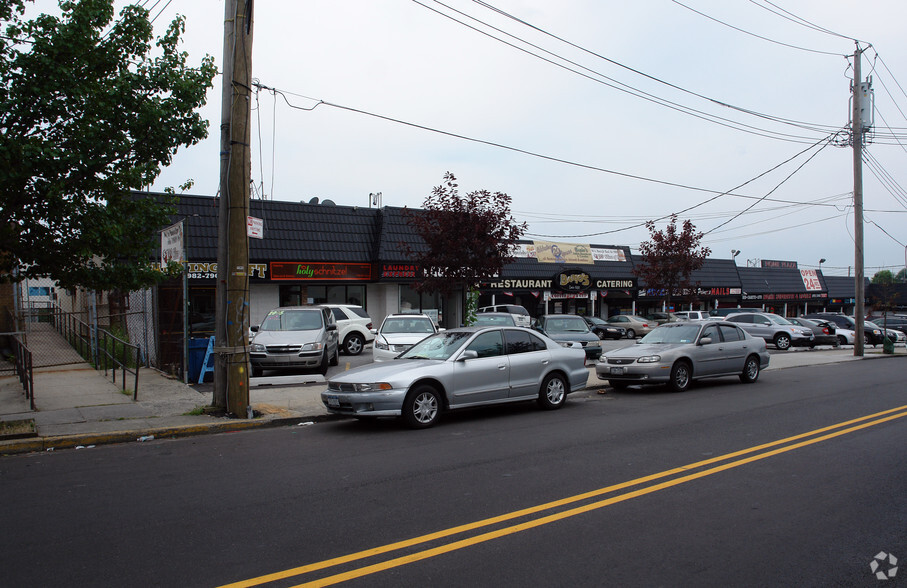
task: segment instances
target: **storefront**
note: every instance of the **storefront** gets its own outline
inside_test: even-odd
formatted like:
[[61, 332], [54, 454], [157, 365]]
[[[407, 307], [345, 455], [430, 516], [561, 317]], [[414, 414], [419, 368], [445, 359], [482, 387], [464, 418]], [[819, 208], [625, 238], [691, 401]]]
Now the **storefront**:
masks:
[[799, 269], [796, 262], [785, 261], [762, 260], [762, 267], [738, 268], [743, 290], [741, 307], [760, 307], [765, 311], [788, 317], [799, 316], [813, 312], [820, 312], [828, 306], [828, 291], [824, 283], [824, 279], [818, 271], [813, 269]]
[[[638, 315], [646, 316], [654, 312], [672, 312], [684, 310], [708, 310], [717, 308], [741, 306], [740, 302], [743, 292], [736, 264], [733, 260], [715, 259], [706, 259], [702, 267], [691, 274], [690, 281], [693, 288], [673, 294], [670, 306], [665, 301], [664, 292], [648, 288], [641, 284], [637, 296]], [[640, 263], [638, 257], [635, 262]]]
[[624, 247], [531, 241], [519, 243], [514, 253], [514, 261], [504, 267], [500, 278], [481, 285], [479, 307], [505, 303], [523, 305], [534, 318], [544, 314], [572, 314], [605, 317], [615, 314], [632, 312], [637, 281], [633, 275], [629, 249]]

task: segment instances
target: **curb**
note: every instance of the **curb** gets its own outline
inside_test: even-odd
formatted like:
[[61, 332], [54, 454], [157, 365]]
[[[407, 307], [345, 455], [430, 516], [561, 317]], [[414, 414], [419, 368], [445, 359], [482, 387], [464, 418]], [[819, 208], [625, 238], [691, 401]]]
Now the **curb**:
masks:
[[39, 437], [0, 441], [0, 455], [8, 455], [101, 445], [132, 442], [140, 442], [141, 437], [150, 437], [155, 440], [181, 438], [209, 434], [228, 433], [296, 425], [301, 421], [316, 422], [335, 420], [342, 418], [334, 415], [323, 415], [311, 416], [299, 415], [299, 416], [247, 421], [242, 420], [204, 424], [117, 431], [106, 433], [94, 433]]

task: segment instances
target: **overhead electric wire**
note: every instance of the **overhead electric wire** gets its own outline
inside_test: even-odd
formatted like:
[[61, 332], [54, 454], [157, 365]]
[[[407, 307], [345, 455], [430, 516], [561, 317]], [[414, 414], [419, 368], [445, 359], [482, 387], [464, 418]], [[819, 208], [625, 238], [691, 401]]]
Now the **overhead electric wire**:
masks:
[[[595, 52], [535, 25], [523, 19], [494, 6], [483, 0], [472, 0], [476, 3], [498, 14], [581, 51], [650, 80], [679, 91], [723, 107], [768, 120], [818, 132], [826, 133], [833, 129], [839, 128], [835, 125], [823, 125], [781, 118], [731, 104], [693, 91], [638, 70]], [[530, 45], [527, 41], [496, 28], [481, 20], [451, 8], [457, 12], [488, 27], [508, 35]], [[556, 54], [546, 51], [546, 52], [566, 61], [566, 59]], [[447, 7], [438, 0], [433, 1]]]
[[870, 171], [879, 181], [883, 186], [895, 199], [902, 206], [907, 210], [907, 193], [877, 160], [869, 154], [864, 152], [863, 162], [866, 164]]
[[[766, 195], [766, 197], [771, 194], [803, 168], [808, 163], [817, 155], [823, 151], [831, 142], [831, 138], [828, 138], [822, 146], [805, 161], [801, 164], [783, 180], [770, 191]], [[761, 200], [754, 203], [733, 217], [704, 233], [705, 236], [715, 231], [719, 228], [726, 225], [757, 205]]]
[[[411, 0], [415, 3], [472, 30], [543, 61], [571, 72], [608, 87], [709, 122], [758, 136], [797, 143], [804, 144], [816, 138], [778, 132], [758, 127], [695, 109], [654, 95], [609, 77], [549, 51], [450, 7], [438, 0], [434, 0], [437, 4], [480, 23], [490, 28], [568, 63], [592, 73], [591, 75], [576, 70], [497, 37], [425, 4], [419, 0]], [[804, 129], [819, 132], [828, 132], [810, 126], [794, 125]], [[599, 76], [607, 82], [594, 76]]]
[[768, 8], [760, 4], [755, 0], [748, 0], [757, 6], [775, 14], [794, 23], [811, 29], [820, 32], [845, 39], [856, 41], [860, 41], [852, 37], [840, 34], [815, 24], [794, 14], [775, 4], [768, 0], [763, 0], [768, 4], [777, 9], [777, 11]]
[[676, 4], [708, 19], [742, 33], [748, 35], [776, 44], [790, 48], [813, 53], [846, 57], [845, 54], [812, 49], [782, 42], [748, 31], [720, 20], [684, 4], [676, 0], [671, 0]]

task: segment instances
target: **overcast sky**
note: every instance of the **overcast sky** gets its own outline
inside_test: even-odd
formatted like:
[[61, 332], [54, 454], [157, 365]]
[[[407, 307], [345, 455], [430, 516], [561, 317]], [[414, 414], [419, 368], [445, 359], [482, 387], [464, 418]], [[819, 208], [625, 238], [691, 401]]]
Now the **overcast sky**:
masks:
[[[272, 0], [255, 2], [253, 77], [281, 94], [262, 90], [253, 104], [253, 181], [269, 199], [293, 201], [329, 199], [340, 205], [369, 206], [369, 193], [382, 192], [384, 205], [418, 207], [447, 170], [458, 176], [461, 192], [484, 189], [509, 193], [516, 218], [529, 222], [528, 239], [637, 247], [649, 234], [641, 223], [677, 213], [692, 220], [715, 257], [729, 258], [734, 248], [739, 266], [761, 259], [796, 260], [803, 269], [821, 266], [826, 275], [846, 275], [854, 262], [853, 151], [827, 140], [848, 124], [854, 38], [864, 47], [863, 72], [874, 80], [876, 134], [864, 170], [866, 274], [904, 267], [907, 238], [907, 54], [903, 30], [907, 15], [905, 0], [867, 0], [857, 3], [834, 0], [558, 0], [446, 0]], [[218, 188], [221, 79], [219, 75], [204, 113], [211, 123], [209, 140], [179, 152], [152, 190], [195, 180], [193, 194], [214, 195]], [[206, 52], [223, 64], [223, 0], [216, 0], [146, 1], [160, 32], [177, 12], [187, 17], [185, 48], [196, 63]]]

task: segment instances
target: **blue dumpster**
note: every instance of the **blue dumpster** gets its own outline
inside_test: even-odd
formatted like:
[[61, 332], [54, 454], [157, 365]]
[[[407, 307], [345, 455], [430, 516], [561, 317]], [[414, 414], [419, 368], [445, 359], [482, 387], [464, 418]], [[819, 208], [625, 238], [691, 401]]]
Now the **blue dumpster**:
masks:
[[[188, 356], [189, 372], [189, 383], [198, 383], [199, 377], [209, 344], [209, 340], [214, 338], [194, 338], [189, 340]], [[205, 377], [205, 381], [213, 381], [213, 372], [206, 370]], [[213, 367], [214, 361], [213, 353], [208, 359], [208, 368]]]

